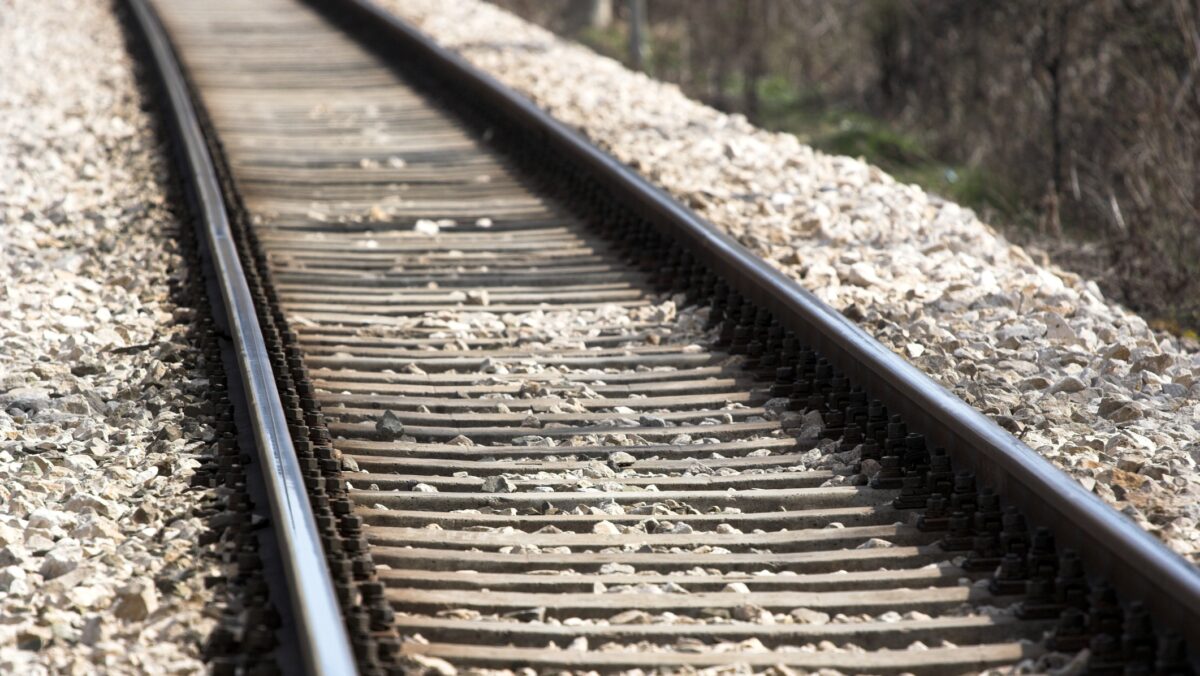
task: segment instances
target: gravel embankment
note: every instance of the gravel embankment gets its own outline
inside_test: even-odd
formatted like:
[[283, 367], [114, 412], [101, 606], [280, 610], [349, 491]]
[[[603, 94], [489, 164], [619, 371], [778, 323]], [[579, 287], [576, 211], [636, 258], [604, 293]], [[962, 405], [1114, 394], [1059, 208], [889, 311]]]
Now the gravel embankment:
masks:
[[1104, 299], [1094, 283], [1055, 267], [1040, 265], [965, 209], [898, 182], [876, 168], [854, 159], [820, 154], [789, 135], [758, 130], [738, 115], [726, 115], [686, 98], [676, 87], [656, 82], [478, 0], [382, 0], [392, 10], [530, 98], [671, 193], [847, 315], [1183, 555], [1200, 562], [1200, 477], [1195, 466], [1200, 456], [1200, 360], [1168, 337], [1151, 331], [1143, 319]]
[[215, 566], [196, 541], [205, 526], [192, 510], [212, 498], [211, 491], [189, 488], [189, 478], [212, 440], [213, 430], [197, 412], [206, 399], [207, 382], [195, 367], [195, 349], [188, 336], [190, 311], [174, 304], [168, 283], [187, 274], [173, 238], [180, 225], [167, 206], [167, 168], [137, 87], [119, 24], [107, 2], [16, 0], [0, 8], [0, 283], [0, 573], [0, 672], [15, 674], [70, 673], [201, 673], [200, 646], [213, 625], [205, 579]]

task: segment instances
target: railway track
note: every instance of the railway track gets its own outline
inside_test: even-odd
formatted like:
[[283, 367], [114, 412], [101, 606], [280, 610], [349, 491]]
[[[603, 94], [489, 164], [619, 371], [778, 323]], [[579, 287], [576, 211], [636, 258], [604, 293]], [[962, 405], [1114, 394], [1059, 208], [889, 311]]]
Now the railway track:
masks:
[[[327, 14], [296, 0], [130, 0], [156, 52], [189, 178], [211, 173], [208, 189], [193, 187], [205, 223], [230, 221], [207, 235], [230, 324], [249, 342], [239, 352], [290, 585], [295, 634], [312, 673], [397, 673], [449, 663], [461, 668], [642, 671], [734, 666], [861, 673], [966, 673], [1090, 647], [1096, 673], [1189, 673], [1200, 591], [1194, 571], [1009, 437], [818, 302], [561, 127], [365, 2], [337, 3]], [[190, 93], [171, 62], [177, 57], [190, 83]]]

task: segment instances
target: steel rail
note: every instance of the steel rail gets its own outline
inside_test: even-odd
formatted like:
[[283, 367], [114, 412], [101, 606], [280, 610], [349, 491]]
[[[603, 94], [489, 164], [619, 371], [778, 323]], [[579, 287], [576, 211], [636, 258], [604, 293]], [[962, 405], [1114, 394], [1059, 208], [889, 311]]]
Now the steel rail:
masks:
[[472, 101], [529, 134], [530, 142], [544, 144], [584, 170], [622, 203], [693, 251], [746, 298], [768, 309], [851, 378], [904, 417], [910, 428], [924, 433], [932, 445], [948, 448], [959, 470], [969, 468], [1038, 524], [1051, 528], [1060, 544], [1078, 549], [1091, 574], [1106, 577], [1126, 598], [1142, 600], [1154, 615], [1159, 628], [1177, 631], [1192, 645], [1200, 645], [1200, 571], [1081, 486], [1027, 446], [873, 338], [847, 318], [618, 161], [520, 95], [370, 0], [307, 0], [336, 22], [353, 22], [356, 36], [386, 56], [403, 56]]
[[199, 223], [220, 291], [227, 327], [236, 352], [239, 374], [246, 394], [253, 431], [291, 596], [290, 603], [306, 670], [313, 676], [339, 676], [357, 673], [356, 662], [284, 414], [256, 311], [236, 248], [219, 179], [187, 83], [165, 30], [146, 0], [127, 0], [152, 56], [153, 65], [167, 99], [166, 111], [185, 181], [198, 210]]

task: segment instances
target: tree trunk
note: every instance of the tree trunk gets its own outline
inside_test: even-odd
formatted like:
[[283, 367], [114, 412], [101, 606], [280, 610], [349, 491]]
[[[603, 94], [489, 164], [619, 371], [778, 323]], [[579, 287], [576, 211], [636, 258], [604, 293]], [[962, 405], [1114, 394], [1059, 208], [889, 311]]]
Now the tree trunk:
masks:
[[602, 29], [607, 28], [611, 25], [613, 14], [612, 0], [573, 0], [565, 5], [563, 9], [562, 20], [566, 31], [570, 34], [577, 34], [586, 29]]
[[740, 28], [742, 58], [743, 112], [752, 121], [758, 121], [760, 111], [759, 84], [766, 71], [765, 54], [767, 37], [765, 28], [767, 23], [763, 14], [766, 10], [765, 4], [756, 0], [743, 0], [741, 7]]
[[1044, 215], [1043, 230], [1049, 229], [1055, 236], [1062, 236], [1060, 208], [1065, 180], [1064, 148], [1065, 144], [1062, 121], [1063, 95], [1062, 73], [1071, 7], [1059, 6], [1052, 17], [1048, 9], [1043, 15], [1047, 47], [1046, 57], [1043, 64], [1048, 79], [1049, 123], [1051, 142], [1051, 151], [1048, 193], [1045, 199], [1046, 209]]
[[629, 43], [630, 61], [635, 69], [644, 71], [648, 56], [647, 37], [646, 32], [648, 28], [646, 13], [646, 0], [629, 0], [630, 19], [629, 17], [630, 28]]

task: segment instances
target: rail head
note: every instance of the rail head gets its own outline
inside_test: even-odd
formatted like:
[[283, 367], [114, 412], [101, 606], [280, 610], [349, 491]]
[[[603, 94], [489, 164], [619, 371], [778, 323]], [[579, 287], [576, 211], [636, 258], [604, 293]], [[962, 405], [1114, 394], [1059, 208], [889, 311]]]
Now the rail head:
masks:
[[842, 315], [718, 229], [548, 113], [371, 0], [307, 0], [343, 19], [363, 24], [363, 33], [380, 52], [401, 53], [422, 63], [421, 67], [578, 165], [643, 218], [684, 243], [747, 298], [768, 309], [848, 375], [926, 435], [932, 445], [947, 447], [960, 469], [972, 469], [1039, 524], [1051, 528], [1060, 544], [1077, 549], [1092, 573], [1106, 577], [1125, 594], [1138, 597], [1153, 612], [1160, 628], [1176, 630], [1192, 645], [1200, 645], [1200, 571], [1081, 486], [1027, 446], [886, 347]]
[[291, 593], [290, 602], [306, 670], [313, 676], [337, 676], [357, 674], [357, 666], [287, 423], [251, 293], [237, 251], [221, 185], [187, 81], [165, 30], [147, 0], [126, 0], [150, 53], [161, 88], [166, 95], [165, 115], [168, 119], [185, 184], [198, 211], [196, 215], [214, 272], [248, 407], [279, 546]]

